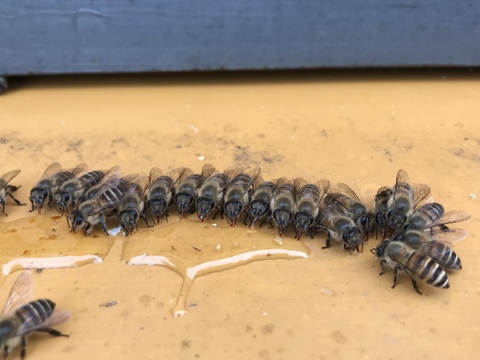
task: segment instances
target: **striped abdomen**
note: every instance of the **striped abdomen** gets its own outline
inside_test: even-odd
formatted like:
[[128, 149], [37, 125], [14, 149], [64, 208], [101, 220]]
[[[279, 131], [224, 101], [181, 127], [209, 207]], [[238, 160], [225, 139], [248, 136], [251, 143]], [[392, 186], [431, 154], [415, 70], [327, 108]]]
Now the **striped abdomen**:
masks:
[[413, 251], [409, 257], [406, 266], [410, 272], [411, 272], [418, 278], [430, 285], [441, 288], [449, 288], [449, 283], [447, 274], [441, 266], [432, 258], [424, 255], [417, 251]]
[[46, 321], [52, 314], [55, 307], [55, 303], [48, 299], [40, 299], [38, 300], [32, 301], [20, 307], [15, 311], [14, 316], [21, 320], [22, 323], [30, 323], [30, 327], [34, 327]]
[[425, 252], [429, 254], [437, 263], [447, 270], [459, 270], [462, 268], [460, 259], [456, 253], [446, 245], [440, 242], [434, 241], [430, 241], [422, 244], [421, 248]]
[[80, 184], [80, 188], [89, 187], [93, 186], [100, 182], [103, 178], [105, 174], [103, 173], [105, 172], [101, 171], [97, 170], [98, 171], [92, 171], [85, 174], [79, 177], [78, 180]]

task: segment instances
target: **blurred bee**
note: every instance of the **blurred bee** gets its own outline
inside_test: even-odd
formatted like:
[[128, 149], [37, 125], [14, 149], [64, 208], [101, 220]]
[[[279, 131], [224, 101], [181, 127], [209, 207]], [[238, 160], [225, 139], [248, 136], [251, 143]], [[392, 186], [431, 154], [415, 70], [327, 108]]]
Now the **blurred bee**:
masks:
[[191, 174], [191, 170], [186, 170], [185, 174], [185, 178], [181, 181], [179, 183], [176, 190], [174, 200], [177, 206], [177, 210], [181, 218], [183, 218], [187, 212], [194, 213], [194, 207], [197, 196], [197, 192], [205, 180], [211, 176], [215, 172], [215, 168], [210, 164], [205, 164], [202, 169], [201, 174]]
[[392, 241], [388, 239], [384, 239], [375, 249], [371, 250], [381, 262], [381, 266], [382, 270], [380, 275], [384, 274], [384, 264], [394, 269], [394, 282], [392, 288], [396, 287], [398, 272], [405, 272], [411, 278], [412, 284], [417, 293], [422, 294], [419, 290], [417, 284], [417, 280], [423, 281], [430, 285], [441, 288], [449, 288], [449, 283], [447, 274], [443, 268], [431, 257], [417, 250], [412, 248], [403, 242], [399, 241]]
[[202, 186], [198, 189], [197, 198], [195, 204], [195, 210], [201, 222], [205, 221], [213, 210], [216, 209], [218, 214], [218, 211], [223, 219], [222, 205], [225, 189], [230, 178], [231, 178], [242, 172], [242, 169], [230, 169], [222, 173], [217, 173], [212, 175], [203, 182]]
[[[265, 219], [271, 216], [271, 203], [274, 197], [274, 193], [276, 186], [276, 181], [267, 181], [263, 182], [259, 177], [259, 185], [255, 189], [251, 198], [250, 206], [245, 219], [244, 223], [246, 224], [248, 219], [250, 221], [249, 226], [252, 230], [254, 228], [254, 224], [259, 220]], [[264, 223], [262, 222], [260, 226]]]
[[51, 327], [69, 320], [70, 313], [61, 310], [55, 309], [56, 305], [54, 302], [48, 299], [40, 299], [27, 302], [32, 296], [32, 279], [30, 271], [24, 271], [17, 279], [10, 293], [2, 316], [0, 319], [0, 350], [3, 350], [4, 360], [9, 356], [11, 349], [21, 344], [21, 359], [23, 360], [26, 355], [26, 338], [30, 333], [37, 332], [45, 332], [53, 336], [57, 336], [70, 337]]
[[446, 270], [459, 270], [462, 268], [460, 259], [456, 253], [449, 247], [464, 238], [469, 234], [465, 231], [460, 229], [436, 229], [438, 230], [433, 230], [429, 233], [417, 230], [408, 230], [401, 234], [397, 234], [392, 240], [403, 242], [411, 248], [415, 249], [424, 254], [432, 258], [441, 266]]
[[411, 185], [409, 179], [408, 174], [402, 169], [400, 169], [397, 174], [396, 181], [393, 191], [393, 195], [388, 201], [387, 206], [388, 210], [383, 215], [386, 222], [386, 230], [384, 230], [384, 236], [393, 234], [404, 225], [408, 218], [417, 208], [421, 203], [429, 200], [431, 192], [429, 187], [424, 184], [419, 184]]
[[72, 231], [74, 232], [78, 229], [84, 229], [84, 234], [89, 235], [96, 224], [100, 223], [104, 232], [108, 235], [108, 232], [105, 220], [105, 216], [113, 214], [124, 198], [130, 183], [138, 177], [137, 173], [120, 178], [113, 177], [104, 183], [98, 190], [92, 199], [84, 201], [79, 207], [78, 209], [74, 209], [71, 214], [72, 224]]
[[375, 220], [374, 215], [370, 212], [368, 210], [355, 193], [349, 186], [343, 183], [338, 183], [336, 189], [333, 190], [325, 197], [324, 202], [327, 207], [335, 207], [345, 215], [351, 218], [354, 222], [362, 231], [362, 238], [364, 242], [368, 241], [369, 236], [373, 231], [375, 224]]
[[279, 236], [281, 237], [285, 229], [289, 226], [292, 221], [295, 210], [295, 189], [293, 184], [287, 179], [283, 177], [277, 180], [274, 196], [271, 203], [272, 218], [277, 227]]
[[329, 188], [330, 184], [328, 180], [323, 179], [313, 184], [308, 184], [303, 178], [297, 178], [294, 182], [296, 206], [293, 222], [295, 231], [295, 236], [297, 240], [300, 240], [302, 233], [305, 233], [309, 230], [314, 228], [316, 224], [315, 221], [319, 213], [319, 204], [322, 199]]
[[87, 165], [83, 163], [70, 170], [65, 170], [61, 169], [61, 165], [58, 163], [52, 163], [45, 171], [41, 179], [31, 190], [29, 199], [30, 199], [32, 206], [31, 212], [38, 208], [38, 214], [40, 214], [46, 200], [48, 199], [48, 205], [51, 206], [52, 199], [59, 190], [61, 185], [68, 180], [75, 177], [86, 169]]
[[378, 236], [378, 232], [379, 230], [382, 234], [384, 237], [387, 226], [386, 214], [388, 210], [388, 203], [393, 195], [393, 191], [390, 187], [384, 186], [378, 190], [375, 196], [374, 204], [375, 224], [376, 236]]
[[5, 212], [6, 200], [7, 196], [11, 197], [17, 205], [23, 206], [27, 204], [22, 203], [17, 199], [13, 196], [13, 192], [17, 191], [20, 186], [8, 185], [10, 181], [16, 177], [22, 170], [18, 169], [17, 170], [13, 170], [3, 175], [0, 179], [0, 203], [2, 206], [2, 211], [5, 216], [9, 215]]
[[[316, 220], [318, 229], [325, 231], [327, 233], [326, 244], [323, 249], [329, 248], [331, 245], [331, 239], [343, 243], [344, 249], [351, 251], [355, 249], [359, 252], [363, 251], [363, 235], [361, 230], [350, 217], [345, 215], [338, 205], [333, 207], [331, 203], [329, 208], [323, 203]], [[362, 248], [360, 250], [360, 244]]]
[[144, 209], [144, 196], [148, 183], [148, 176], [140, 176], [128, 184], [126, 193], [118, 208], [118, 218], [121, 226], [126, 236], [131, 235], [136, 228], [138, 232], [137, 224], [139, 217], [143, 218], [147, 226], [150, 227], [147, 218], [143, 213]]
[[250, 201], [250, 194], [252, 185], [257, 179], [261, 171], [260, 167], [256, 167], [248, 172], [242, 172], [234, 177], [229, 182], [225, 189], [224, 204], [224, 213], [227, 219], [227, 222], [232, 226], [236, 226], [236, 223], [242, 212], [245, 211]]
[[164, 175], [162, 171], [158, 168], [155, 167], [150, 170], [149, 182], [145, 196], [146, 206], [150, 213], [154, 224], [159, 223], [162, 216], [166, 218], [165, 219], [168, 223], [168, 211], [173, 195], [174, 186], [178, 181], [182, 181], [189, 172], [187, 168], [179, 168], [174, 170], [168, 175]]
[[449, 228], [445, 225], [468, 220], [471, 216], [469, 213], [461, 211], [452, 211], [445, 213], [444, 208], [440, 203], [427, 203], [418, 208], [408, 219], [403, 228], [405, 231], [412, 229], [424, 231], [437, 227], [444, 230]]
[[69, 208], [74, 207], [78, 202], [82, 200], [83, 196], [86, 191], [100, 182], [104, 177], [114, 173], [118, 173], [120, 168], [116, 166], [107, 171], [102, 171], [98, 170], [89, 172], [77, 178], [66, 181], [61, 186], [59, 191], [54, 196], [57, 211], [63, 215], [67, 213]]

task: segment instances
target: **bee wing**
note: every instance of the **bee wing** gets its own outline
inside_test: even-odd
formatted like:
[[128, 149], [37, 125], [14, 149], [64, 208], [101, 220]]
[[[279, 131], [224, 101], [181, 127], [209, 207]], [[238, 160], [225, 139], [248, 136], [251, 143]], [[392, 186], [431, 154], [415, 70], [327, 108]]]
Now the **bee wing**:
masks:
[[453, 223], [469, 220], [471, 216], [472, 215], [468, 213], [463, 211], [450, 211], [445, 214], [441, 218], [434, 221], [432, 221], [426, 224], [427, 227], [431, 227]]
[[361, 201], [353, 190], [346, 184], [342, 183], [338, 183], [337, 186], [338, 191], [348, 196], [352, 199], [360, 203], [362, 203]]
[[108, 170], [104, 171], [104, 179], [107, 178], [111, 177], [111, 176], [115, 175], [119, 177], [120, 176], [121, 168], [120, 166], [114, 166]]
[[[278, 196], [283, 194], [294, 195], [294, 189], [293, 185], [291, 181], [284, 177], [278, 179], [276, 185], [275, 192], [275, 196]], [[285, 185], [292, 185], [291, 187], [287, 186], [282, 186]]]
[[413, 186], [414, 194], [413, 199], [414, 205], [414, 209], [417, 209], [418, 206], [422, 204], [428, 203], [433, 201], [433, 197], [431, 195], [431, 190], [429, 186], [425, 184], [414, 184]]
[[86, 171], [88, 167], [89, 166], [85, 163], [81, 163], [76, 166], [76, 167], [71, 170], [72, 176], [75, 177], [79, 175], [81, 173]]
[[150, 171], [149, 176], [149, 184], [151, 184], [156, 181], [159, 177], [163, 175], [163, 171], [157, 167], [153, 167]]
[[231, 181], [232, 179], [243, 172], [244, 172], [244, 168], [240, 167], [236, 167], [238, 168], [230, 168], [224, 171], [224, 175], [226, 176], [227, 180], [227, 182]]
[[401, 169], [397, 172], [396, 181], [396, 185], [402, 183], [410, 184], [410, 181], [409, 176], [405, 170]]
[[325, 230], [336, 231], [334, 230], [333, 221], [337, 218], [337, 214], [336, 214], [329, 209], [321, 209], [316, 219], [317, 225], [321, 228]]
[[55, 309], [51, 315], [44, 321], [40, 323], [36, 323], [36, 321], [33, 317], [25, 319], [23, 323], [20, 326], [15, 336], [20, 336], [31, 332], [39, 329], [52, 327], [66, 321], [71, 317], [71, 313], [65, 310], [57, 310]]
[[293, 184], [294, 186], [295, 192], [297, 199], [302, 189], [307, 183], [307, 181], [303, 178], [299, 177], [295, 179]]
[[319, 202], [321, 202], [322, 199], [328, 191], [330, 187], [330, 181], [326, 179], [322, 179], [318, 181], [315, 184], [318, 188], [320, 192]]
[[132, 188], [137, 192], [141, 199], [143, 199], [149, 183], [149, 177], [145, 175], [140, 175], [134, 180], [130, 183], [129, 184], [129, 189]]
[[42, 176], [42, 179], [46, 178], [55, 173], [61, 170], [61, 165], [57, 162], [53, 162], [55, 163], [50, 164], [45, 171]]
[[170, 178], [174, 180], [173, 181], [172, 188], [177, 182], [181, 181], [189, 175], [191, 174], [187, 171], [192, 171], [188, 168], [182, 167], [174, 169], [169, 173]]
[[456, 243], [464, 239], [468, 236], [468, 231], [461, 229], [452, 229], [436, 229], [431, 232], [431, 239], [435, 241], [441, 242], [451, 247]]
[[16, 169], [8, 172], [1, 177], [0, 180], [0, 184], [2, 184], [2, 187], [1, 185], [0, 189], [4, 187], [14, 178], [22, 171], [20, 169]]
[[260, 167], [255, 167], [251, 169], [250, 169], [247, 171], [246, 172], [250, 177], [252, 181], [251, 180], [251, 184], [252, 184], [260, 177], [261, 169]]
[[204, 180], [208, 178], [214, 174], [216, 170], [214, 166], [210, 164], [205, 164], [202, 169], [201, 176], [202, 174], [202, 179]]
[[19, 276], [15, 282], [11, 290], [4, 308], [3, 314], [7, 314], [12, 312], [19, 307], [24, 304], [31, 300], [33, 295], [32, 284], [32, 275], [30, 271], [24, 271]]

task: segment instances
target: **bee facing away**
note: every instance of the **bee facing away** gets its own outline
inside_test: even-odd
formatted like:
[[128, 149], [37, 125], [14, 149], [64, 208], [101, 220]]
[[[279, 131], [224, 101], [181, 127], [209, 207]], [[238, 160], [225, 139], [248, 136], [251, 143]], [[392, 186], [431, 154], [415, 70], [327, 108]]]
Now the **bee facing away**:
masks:
[[427, 203], [418, 208], [408, 219], [403, 228], [405, 231], [410, 229], [421, 230], [421, 231], [430, 229], [437, 227], [444, 230], [449, 228], [445, 225], [468, 220], [471, 216], [469, 213], [461, 211], [452, 211], [445, 213], [444, 208], [440, 203]]
[[[276, 185], [276, 181], [265, 181], [259, 180], [259, 185], [255, 189], [251, 198], [250, 206], [245, 219], [244, 223], [246, 224], [248, 220], [250, 221], [249, 226], [252, 230], [254, 228], [254, 224], [259, 220], [265, 219], [271, 215], [271, 203], [273, 199]], [[261, 222], [260, 226], [263, 224]]]
[[248, 205], [250, 201], [250, 192], [252, 185], [258, 177], [261, 171], [262, 170], [258, 167], [246, 172], [242, 172], [231, 179], [225, 189], [224, 204], [224, 213], [227, 219], [227, 222], [232, 226], [236, 226], [237, 220]]
[[13, 192], [18, 190], [19, 186], [9, 185], [9, 182], [17, 176], [22, 170], [16, 169], [18, 170], [13, 170], [3, 175], [0, 179], [0, 205], [2, 205], [2, 212], [5, 216], [9, 215], [5, 212], [6, 200], [7, 196], [11, 197], [17, 205], [27, 205], [22, 203], [17, 199], [13, 196]]
[[172, 170], [169, 175], [164, 175], [162, 171], [158, 168], [155, 167], [150, 170], [149, 183], [145, 195], [146, 206], [152, 217], [153, 223], [158, 224], [162, 215], [168, 223], [168, 211], [173, 195], [173, 190], [176, 183], [182, 180], [188, 172], [188, 169], [184, 168], [180, 168]]
[[139, 218], [142, 217], [149, 228], [150, 226], [146, 217], [143, 213], [144, 209], [144, 196], [146, 188], [148, 184], [148, 176], [140, 176], [136, 179], [128, 184], [125, 196], [118, 207], [118, 218], [121, 226], [126, 236], [131, 235], [136, 228], [138, 232], [137, 222]]
[[372, 251], [380, 261], [382, 270], [380, 275], [384, 274], [384, 264], [394, 269], [394, 281], [392, 288], [396, 287], [398, 272], [405, 272], [411, 278], [412, 284], [417, 293], [422, 294], [418, 289], [417, 280], [423, 281], [430, 285], [440, 288], [449, 288], [449, 283], [448, 276], [444, 269], [431, 257], [417, 250], [410, 247], [403, 242], [399, 241], [393, 241], [385, 239]]
[[378, 235], [378, 232], [381, 232], [383, 237], [386, 231], [387, 225], [387, 221], [385, 216], [388, 210], [388, 203], [390, 199], [393, 195], [393, 190], [389, 187], [385, 186], [380, 188], [375, 196], [374, 203], [375, 224], [376, 236]]
[[285, 229], [289, 226], [292, 221], [295, 208], [295, 189], [293, 184], [287, 179], [283, 177], [277, 180], [274, 196], [271, 203], [272, 218], [277, 227], [279, 236], [283, 236], [282, 235]]
[[374, 215], [370, 212], [368, 210], [355, 193], [349, 186], [343, 183], [339, 183], [336, 188], [331, 191], [325, 198], [324, 202], [327, 207], [334, 207], [336, 208], [345, 215], [351, 218], [354, 222], [362, 231], [362, 238], [364, 242], [368, 240], [369, 235], [374, 231], [375, 221]]
[[107, 171], [101, 171], [99, 170], [91, 171], [77, 178], [68, 180], [62, 184], [59, 191], [54, 196], [57, 211], [64, 215], [82, 199], [85, 192], [92, 187], [99, 183], [104, 177], [114, 173], [118, 173], [120, 168], [116, 166]]
[[300, 240], [302, 234], [315, 227], [315, 219], [317, 218], [319, 211], [319, 204], [331, 184], [328, 180], [323, 179], [313, 184], [309, 184], [302, 178], [298, 178], [294, 180], [295, 196], [295, 210], [293, 222], [295, 231], [295, 236], [297, 240]]
[[65, 334], [51, 327], [64, 322], [70, 317], [70, 313], [61, 310], [55, 309], [56, 305], [54, 302], [48, 299], [41, 299], [29, 301], [32, 296], [32, 286], [31, 273], [25, 270], [18, 278], [13, 286], [9, 296], [2, 316], [0, 319], [0, 350], [3, 350], [4, 359], [6, 359], [10, 353], [11, 349], [21, 344], [21, 359], [23, 360], [26, 355], [26, 338], [30, 333], [37, 332], [45, 332], [53, 336], [57, 336], [70, 337]]
[[201, 222], [205, 221], [214, 209], [221, 213], [221, 209], [225, 188], [229, 178], [230, 170], [223, 173], [217, 173], [212, 175], [203, 182], [202, 186], [198, 189], [197, 198], [195, 204], [195, 210]]
[[408, 218], [418, 207], [421, 203], [429, 200], [431, 192], [429, 187], [424, 184], [410, 184], [409, 177], [405, 170], [401, 169], [397, 172], [396, 182], [393, 191], [393, 196], [389, 199], [387, 204], [388, 210], [384, 215], [387, 223], [386, 226], [386, 236], [393, 234], [404, 225]]
[[66, 181], [76, 176], [82, 172], [87, 168], [86, 164], [80, 164], [72, 170], [65, 170], [61, 169], [61, 165], [58, 163], [53, 163], [49, 166], [48, 166], [42, 177], [36, 185], [31, 190], [29, 199], [30, 199], [32, 206], [31, 212], [37, 209], [39, 214], [41, 213], [41, 209], [43, 209], [45, 201], [48, 200], [48, 204], [50, 207], [54, 196], [59, 190], [61, 185]]
[[441, 266], [446, 270], [459, 270], [462, 268], [460, 259], [456, 253], [449, 247], [457, 242], [465, 238], [468, 234], [465, 230], [459, 229], [450, 229], [437, 229], [426, 232], [412, 229], [396, 235], [393, 240], [403, 242], [411, 248], [415, 249], [422, 253], [431, 257]]
[[197, 192], [205, 180], [211, 176], [215, 172], [215, 168], [210, 164], [205, 164], [202, 169], [201, 174], [192, 174], [191, 170], [187, 169], [185, 173], [185, 178], [181, 181], [179, 183], [175, 192], [174, 200], [177, 206], [177, 210], [181, 218], [183, 218], [187, 212], [194, 213], [194, 207], [197, 196]]
[[71, 215], [72, 223], [72, 231], [74, 232], [78, 229], [84, 229], [84, 234], [89, 235], [96, 224], [100, 223], [104, 232], [108, 235], [108, 232], [105, 220], [105, 216], [112, 215], [124, 198], [130, 183], [138, 177], [137, 173], [119, 178], [113, 177], [104, 183], [98, 190], [92, 199], [83, 202], [78, 209], [73, 210]]

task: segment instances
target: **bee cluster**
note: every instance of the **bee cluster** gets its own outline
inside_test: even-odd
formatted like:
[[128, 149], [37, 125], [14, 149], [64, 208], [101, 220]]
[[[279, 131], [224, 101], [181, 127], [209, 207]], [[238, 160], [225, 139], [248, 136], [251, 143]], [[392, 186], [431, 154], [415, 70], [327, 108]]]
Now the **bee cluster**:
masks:
[[[374, 208], [370, 211], [347, 184], [340, 183], [333, 187], [325, 178], [312, 184], [301, 178], [291, 181], [284, 177], [271, 181], [264, 181], [260, 175], [260, 168], [245, 169], [229, 169], [219, 173], [211, 164], [205, 164], [199, 174], [187, 168], [178, 168], [166, 174], [158, 168], [152, 168], [149, 175], [130, 174], [122, 177], [118, 166], [110, 169], [86, 172], [87, 164], [80, 164], [73, 169], [65, 170], [57, 163], [52, 163], [30, 192], [31, 211], [37, 210], [39, 214], [46, 203], [65, 216], [72, 231], [81, 230], [88, 236], [98, 223], [108, 236], [106, 217], [116, 218], [125, 235], [132, 235], [138, 228], [139, 218], [149, 227], [157, 225], [163, 217], [167, 222], [171, 203], [175, 204], [180, 217], [196, 213], [201, 222], [218, 214], [232, 226], [236, 226], [242, 215], [244, 224], [252, 228], [268, 223], [270, 227], [276, 227], [280, 237], [291, 226], [298, 241], [305, 232], [312, 237], [319, 231], [326, 233], [326, 248], [330, 247], [332, 239], [350, 251], [361, 251], [364, 244], [372, 234], [382, 234], [383, 241], [372, 251], [381, 262], [382, 272], [385, 264], [394, 269], [394, 287], [400, 271], [410, 276], [415, 290], [419, 292], [416, 280], [421, 280], [431, 285], [442, 288], [449, 287], [447, 271], [461, 269], [460, 259], [451, 248], [452, 244], [466, 237], [466, 231], [448, 228], [448, 224], [466, 220], [471, 216], [467, 213], [459, 211], [446, 212], [441, 204], [433, 202], [430, 189], [427, 185], [411, 183], [405, 170], [398, 170], [395, 186], [380, 188], [375, 197]], [[8, 195], [19, 205], [24, 205], [12, 195], [19, 188], [8, 184], [21, 170], [14, 170], [4, 175], [0, 180], [0, 200], [5, 215], [5, 199]]]

